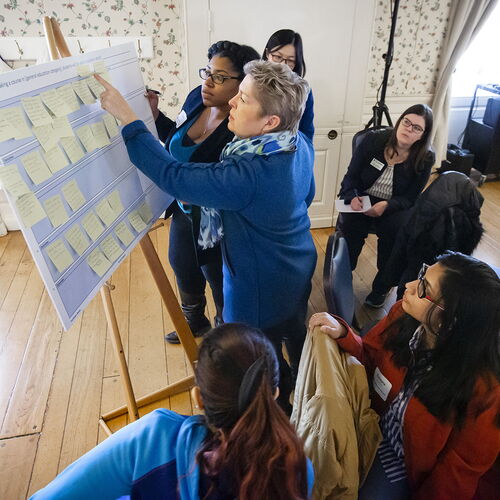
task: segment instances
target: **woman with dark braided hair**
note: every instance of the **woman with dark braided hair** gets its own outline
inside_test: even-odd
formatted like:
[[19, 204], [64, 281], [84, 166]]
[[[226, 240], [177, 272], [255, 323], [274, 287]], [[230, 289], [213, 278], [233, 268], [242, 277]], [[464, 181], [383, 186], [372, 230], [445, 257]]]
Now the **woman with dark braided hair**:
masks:
[[305, 456], [302, 445], [288, 419], [275, 400], [278, 394], [279, 366], [273, 346], [260, 330], [236, 323], [228, 323], [215, 328], [204, 336], [195, 373], [197, 385], [192, 391], [192, 397], [204, 414], [187, 417], [165, 409], [158, 409], [118, 431], [67, 468], [51, 483], [33, 496], [33, 500], [50, 499], [83, 499], [94, 498], [114, 500], [118, 498], [176, 499], [187, 500], [201, 499], [276, 500], [304, 500], [311, 497], [313, 474], [312, 464]]
[[[251, 47], [228, 41], [218, 41], [208, 49], [208, 65], [198, 71], [203, 83], [190, 92], [176, 120], [171, 120], [158, 110], [158, 95], [152, 91], [147, 92], [159, 136], [168, 151], [179, 161], [204, 162], [218, 161], [222, 150], [226, 144], [232, 140], [234, 135], [227, 127], [230, 108], [228, 101], [237, 94], [239, 85], [244, 76], [243, 68], [246, 63], [259, 57], [258, 53]], [[167, 215], [173, 214], [170, 229], [169, 260], [175, 274], [181, 299], [181, 307], [194, 336], [202, 336], [210, 327], [210, 322], [204, 313], [206, 304], [205, 290], [206, 282], [209, 281], [216, 308], [215, 324], [222, 323], [223, 296], [221, 251], [218, 243], [200, 241], [200, 225], [204, 225], [204, 211], [197, 206], [183, 203], [177, 200], [168, 208]], [[166, 340], [171, 343], [180, 343], [175, 331], [166, 335]]]

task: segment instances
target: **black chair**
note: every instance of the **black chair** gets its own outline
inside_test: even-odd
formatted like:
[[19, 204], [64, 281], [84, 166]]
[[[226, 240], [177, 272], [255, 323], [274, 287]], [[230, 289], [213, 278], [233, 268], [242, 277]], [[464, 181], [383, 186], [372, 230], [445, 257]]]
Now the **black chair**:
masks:
[[340, 316], [351, 326], [355, 320], [354, 315], [354, 294], [352, 282], [352, 275], [347, 244], [346, 240], [338, 231], [329, 236], [326, 253], [323, 274], [323, 280], [324, 292], [329, 314]]

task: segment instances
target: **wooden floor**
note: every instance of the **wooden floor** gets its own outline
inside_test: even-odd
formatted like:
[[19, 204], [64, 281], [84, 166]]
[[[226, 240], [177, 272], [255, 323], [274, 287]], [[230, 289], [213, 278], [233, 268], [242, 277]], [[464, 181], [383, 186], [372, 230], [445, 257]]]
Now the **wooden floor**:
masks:
[[[45, 485], [60, 471], [104, 438], [98, 424], [99, 415], [125, 403], [109, 338], [100, 296], [96, 297], [68, 332], [63, 331], [20, 232], [12, 232], [0, 239], [0, 500], [21, 500]], [[112, 281], [116, 288], [112, 293], [134, 388], [137, 397], [148, 393], [190, 374], [182, 348], [164, 343], [163, 333], [171, 331], [173, 327], [138, 247], [113, 275]], [[481, 216], [486, 232], [475, 256], [500, 267], [500, 182], [492, 182], [481, 187], [485, 200]], [[357, 315], [361, 324], [379, 317], [386, 311], [365, 309], [361, 303], [368, 292], [375, 273], [375, 237], [370, 236], [354, 273]], [[327, 241], [331, 229], [312, 230], [318, 253], [318, 264], [313, 280], [313, 290], [310, 300], [310, 313], [326, 310], [322, 289], [322, 271]], [[193, 410], [189, 395], [182, 394], [148, 407], [144, 411], [163, 406], [189, 415]], [[168, 225], [152, 233], [152, 239], [163, 262], [167, 262]], [[115, 429], [127, 423], [123, 417], [113, 422], [111, 427]], [[209, 300], [209, 312], [212, 318], [215, 313], [213, 303]], [[167, 266], [167, 274], [174, 285], [173, 273]], [[386, 305], [392, 305], [393, 295]]]

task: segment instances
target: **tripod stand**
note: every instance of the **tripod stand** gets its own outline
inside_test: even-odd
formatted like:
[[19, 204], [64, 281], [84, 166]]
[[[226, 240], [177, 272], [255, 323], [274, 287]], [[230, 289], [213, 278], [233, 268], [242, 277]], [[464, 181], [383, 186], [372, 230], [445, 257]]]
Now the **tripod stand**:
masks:
[[372, 126], [374, 128], [378, 128], [382, 127], [382, 122], [384, 115], [388, 124], [391, 128], [393, 124], [390, 116], [388, 107], [385, 103], [385, 99], [388, 81], [389, 73], [393, 58], [394, 46], [394, 36], [397, 20], [397, 16], [399, 5], [399, 0], [395, 0], [392, 15], [391, 26], [388, 46], [387, 53], [382, 56], [385, 60], [385, 66], [383, 80], [381, 85], [379, 88], [380, 94], [380, 98], [373, 107], [373, 115], [365, 127], [366, 129]]

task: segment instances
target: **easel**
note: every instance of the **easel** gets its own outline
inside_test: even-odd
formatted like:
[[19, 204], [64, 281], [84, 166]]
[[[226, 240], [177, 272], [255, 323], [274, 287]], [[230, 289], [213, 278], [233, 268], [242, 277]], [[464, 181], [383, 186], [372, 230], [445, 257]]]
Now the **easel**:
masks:
[[[138, 408], [187, 390], [194, 385], [194, 376], [188, 376], [160, 390], [137, 399], [135, 398], [123, 347], [110, 291], [115, 287], [106, 283], [100, 291], [112, 342], [118, 364], [118, 368], [124, 388], [127, 404], [100, 416], [99, 423], [107, 435], [112, 435], [106, 421], [128, 413], [131, 421], [136, 421], [139, 417]], [[193, 369], [197, 358], [198, 348], [191, 331], [183, 315], [176, 297], [151, 240], [148, 233], [141, 240], [140, 245], [147, 263], [150, 269], [163, 301], [172, 320], [182, 346]], [[56, 20], [45, 15], [43, 23], [51, 60], [71, 56], [63, 35]]]

